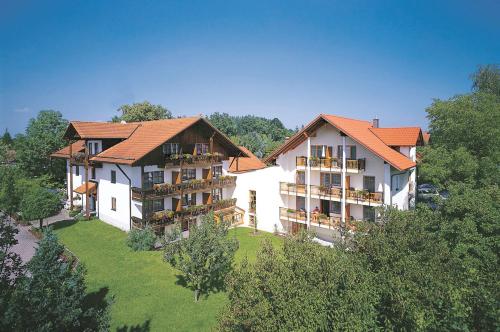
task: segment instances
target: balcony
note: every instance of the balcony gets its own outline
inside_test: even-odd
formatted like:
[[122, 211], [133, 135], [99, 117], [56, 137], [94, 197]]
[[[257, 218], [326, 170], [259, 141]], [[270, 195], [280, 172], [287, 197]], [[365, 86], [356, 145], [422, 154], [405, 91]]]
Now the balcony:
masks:
[[152, 189], [143, 189], [136, 187], [132, 187], [132, 200], [141, 201], [145, 199], [152, 199], [170, 196], [173, 195], [179, 195], [182, 193], [190, 193], [202, 191], [205, 191], [216, 188], [221, 188], [234, 186], [236, 182], [236, 176], [223, 176], [213, 179], [197, 179], [186, 182], [175, 184], [162, 183], [162, 184], [154, 184]]
[[342, 196], [342, 190], [340, 187], [330, 186], [314, 185], [310, 185], [311, 195], [311, 197], [316, 196], [321, 199], [330, 199], [335, 198], [340, 200]]
[[209, 165], [215, 163], [221, 163], [223, 159], [223, 155], [217, 152], [212, 154], [209, 153], [197, 155], [187, 154], [177, 154], [169, 155], [165, 156], [165, 167], [170, 167], [193, 166], [204, 166]]
[[[342, 172], [342, 160], [334, 157], [330, 158], [323, 158], [311, 157], [309, 158], [301, 156], [303, 157], [296, 157], [296, 168], [304, 168], [308, 165], [314, 170], [326, 171], [335, 172]], [[350, 173], [358, 173], [365, 170], [366, 164], [366, 158], [360, 159], [346, 159], [346, 171]]]
[[[316, 213], [312, 212], [314, 213], [310, 213], [310, 217], [311, 225], [319, 227], [337, 228], [340, 227], [341, 220], [340, 216], [328, 216], [324, 214], [320, 213]], [[307, 219], [307, 212], [284, 207], [280, 207], [280, 219], [289, 221], [306, 223]]]
[[225, 199], [211, 204], [203, 205], [196, 205], [180, 210], [181, 211], [166, 210], [155, 212], [145, 216], [143, 219], [135, 217], [132, 217], [135, 227], [142, 228], [147, 224], [151, 225], [154, 229], [158, 230], [167, 225], [186, 219], [192, 218], [209, 213], [210, 211], [219, 212], [223, 212], [224, 210], [231, 209], [236, 207], [236, 199]]
[[281, 193], [285, 194], [289, 194], [298, 195], [296, 194], [302, 195], [306, 195], [307, 193], [307, 186], [304, 184], [299, 184], [284, 182], [280, 182], [280, 189]]
[[371, 206], [372, 204], [377, 206], [383, 204], [383, 192], [371, 192], [364, 190], [346, 190], [346, 201], [349, 203], [353, 203], [367, 205]]

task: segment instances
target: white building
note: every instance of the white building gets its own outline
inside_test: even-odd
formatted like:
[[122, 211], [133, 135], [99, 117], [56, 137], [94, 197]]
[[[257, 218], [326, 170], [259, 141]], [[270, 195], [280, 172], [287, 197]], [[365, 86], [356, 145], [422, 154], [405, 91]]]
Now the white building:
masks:
[[416, 127], [394, 128], [379, 128], [377, 120], [369, 122], [328, 115], [320, 115], [294, 136], [289, 139], [263, 162], [245, 148], [236, 146], [225, 136], [201, 117], [130, 123], [71, 122], [64, 137], [77, 141], [51, 156], [67, 159], [67, 175], [69, 204], [81, 206], [88, 215], [93, 214], [106, 222], [126, 231], [149, 223], [159, 232], [179, 221], [187, 232], [191, 223], [210, 210], [216, 211], [219, 216], [270, 232], [294, 233], [305, 227], [314, 230], [319, 238], [330, 242], [340, 229], [353, 229], [356, 220], [377, 220], [374, 208], [386, 205], [405, 210], [414, 206], [416, 185], [416, 146], [423, 142], [421, 129]]
[[274, 165], [241, 173], [230, 170], [237, 178], [237, 184], [233, 194], [239, 207], [246, 210], [244, 224], [253, 225], [257, 221], [257, 228], [271, 232], [295, 233], [301, 228], [309, 228], [315, 232], [320, 239], [330, 241], [337, 235], [341, 225], [348, 229], [354, 229], [355, 220], [376, 220], [375, 207], [387, 205], [404, 210], [411, 208], [415, 201], [416, 179], [416, 146], [422, 144], [422, 131], [416, 127], [394, 128], [379, 128], [377, 119], [372, 122], [356, 120], [329, 115], [320, 115], [268, 157], [265, 162]]
[[151, 224], [156, 231], [161, 232], [175, 222], [181, 223], [184, 231], [188, 231], [190, 224], [212, 209], [218, 217], [229, 217], [238, 221], [242, 212], [237, 209], [232, 194], [235, 185], [236, 177], [225, 174], [228, 166], [228, 158], [247, 155], [203, 118], [196, 117], [132, 123], [71, 122], [65, 134], [66, 139], [76, 141], [51, 156], [57, 158], [67, 159], [67, 175], [68, 205], [72, 208], [76, 206], [84, 211], [87, 216], [94, 215], [105, 222], [126, 231], [134, 227], [142, 227], [147, 223]]

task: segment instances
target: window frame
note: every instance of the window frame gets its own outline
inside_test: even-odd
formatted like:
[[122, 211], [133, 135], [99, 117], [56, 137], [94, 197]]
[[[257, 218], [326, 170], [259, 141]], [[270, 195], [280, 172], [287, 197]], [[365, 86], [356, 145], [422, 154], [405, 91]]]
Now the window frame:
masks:
[[163, 154], [168, 156], [178, 154], [176, 155], [181, 154], [181, 152], [180, 143], [171, 142], [167, 143], [164, 143], [162, 148]]
[[165, 182], [164, 177], [164, 171], [160, 171], [159, 170], [155, 171], [145, 172], [143, 173], [142, 182], [142, 188], [145, 189], [152, 189], [154, 184], [161, 184]]
[[223, 193], [222, 188], [213, 188], [212, 191], [212, 202], [214, 203], [222, 200], [223, 198]]
[[111, 172], [110, 177], [111, 183], [116, 184], [116, 172], [115, 170], [111, 170]]
[[212, 178], [216, 179], [222, 176], [223, 175], [222, 171], [222, 165], [214, 165], [212, 168]]
[[[197, 156], [198, 155], [204, 155], [210, 152], [209, 145], [209, 143], [195, 143], [195, 148]], [[201, 147], [201, 149], [198, 148]]]
[[[194, 168], [183, 168], [181, 174], [181, 181], [184, 182], [196, 179], [196, 169]], [[194, 173], [194, 177], [193, 175]]]

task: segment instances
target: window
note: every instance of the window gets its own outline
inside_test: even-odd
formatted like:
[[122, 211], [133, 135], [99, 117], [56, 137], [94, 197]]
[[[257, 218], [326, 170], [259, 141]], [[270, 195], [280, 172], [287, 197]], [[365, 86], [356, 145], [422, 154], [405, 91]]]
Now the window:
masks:
[[96, 169], [97, 168], [93, 167], [91, 169], [91, 177], [92, 179], [96, 179]]
[[185, 206], [191, 206], [196, 205], [196, 193], [191, 193], [193, 194], [187, 194], [183, 195], [182, 201], [182, 205]]
[[188, 169], [182, 169], [182, 182], [191, 180], [196, 179], [196, 169], [192, 168]]
[[222, 188], [216, 188], [212, 190], [212, 202], [214, 203], [219, 201], [222, 200]]
[[180, 154], [181, 152], [179, 143], [165, 143], [163, 146], [163, 152], [165, 155], [169, 155]]
[[249, 212], [254, 213], [255, 213], [256, 209], [256, 191], [252, 190], [250, 190], [249, 193]]
[[80, 175], [79, 168], [79, 166], [75, 166], [75, 175], [78, 176]]
[[115, 197], [111, 197], [111, 210], [116, 211], [116, 199]]
[[[354, 145], [346, 145], [347, 150], [346, 151], [346, 159], [352, 159], [352, 160], [356, 159], [356, 146]], [[338, 159], [342, 160], [342, 152], [343, 148], [342, 145], [338, 145], [337, 154]]]
[[196, 154], [198, 155], [207, 154], [209, 151], [209, 144], [207, 143], [197, 143], [195, 144]]
[[320, 173], [320, 185], [326, 187], [330, 187], [334, 186], [339, 187], [341, 186], [341, 174], [324, 173]]
[[296, 184], [305, 184], [305, 172], [303, 171], [297, 171], [296, 174]]
[[332, 146], [320, 145], [312, 145], [311, 148], [311, 157], [316, 158], [322, 158], [331, 157], [332, 155]]
[[213, 171], [212, 177], [215, 179], [220, 177], [221, 175], [222, 177], [222, 166], [220, 165], [216, 166], [213, 166], [212, 169], [212, 173]]
[[375, 207], [363, 206], [363, 220], [367, 221], [371, 221], [374, 222], [375, 220]]
[[404, 186], [404, 174], [397, 174], [399, 175], [394, 175], [392, 181], [392, 187], [394, 191], [398, 191], [401, 190]]
[[159, 184], [164, 182], [164, 172], [162, 171], [154, 171], [152, 172], [145, 172], [143, 175], [143, 189], [150, 189], [152, 188], [154, 184]]
[[363, 179], [363, 189], [368, 191], [371, 192], [375, 192], [375, 177], [373, 176], [364, 176]]
[[150, 200], [144, 201], [142, 210], [144, 215], [147, 215], [151, 213], [160, 211], [164, 210], [164, 199], [157, 199], [153, 200]]
[[305, 197], [297, 196], [296, 199], [296, 209], [298, 210], [305, 211], [306, 204], [305, 199]]
[[89, 155], [93, 155], [94, 154], [93, 150], [93, 146], [92, 143], [88, 142], [90, 143], [87, 143], [88, 151]]
[[337, 214], [341, 214], [341, 202], [334, 201], [330, 201], [330, 213]]
[[98, 149], [98, 144], [96, 141], [94, 144], [94, 154], [97, 154], [99, 152]]
[[111, 170], [111, 183], [116, 183], [116, 172], [115, 170]]

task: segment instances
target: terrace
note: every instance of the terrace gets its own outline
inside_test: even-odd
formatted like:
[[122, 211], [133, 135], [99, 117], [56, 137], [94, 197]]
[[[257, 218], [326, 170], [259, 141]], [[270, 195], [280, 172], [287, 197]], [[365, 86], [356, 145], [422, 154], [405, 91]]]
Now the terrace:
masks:
[[182, 193], [190, 193], [206, 191], [211, 189], [235, 186], [236, 182], [236, 176], [222, 176], [212, 179], [196, 179], [176, 184], [161, 183], [153, 185], [153, 188], [145, 189], [136, 187], [132, 187], [132, 200], [141, 201], [145, 199], [152, 199], [165, 197], [173, 195], [179, 195]]
[[[299, 169], [305, 168], [308, 164], [312, 170], [316, 170], [334, 172], [340, 172], [342, 169], [342, 161], [338, 158], [333, 157], [327, 158], [323, 158], [311, 157], [309, 158], [302, 156], [296, 158], [296, 167]], [[366, 161], [365, 157], [360, 159], [346, 159], [346, 168], [347, 172], [352, 173], [358, 173], [365, 170], [366, 165]]]

